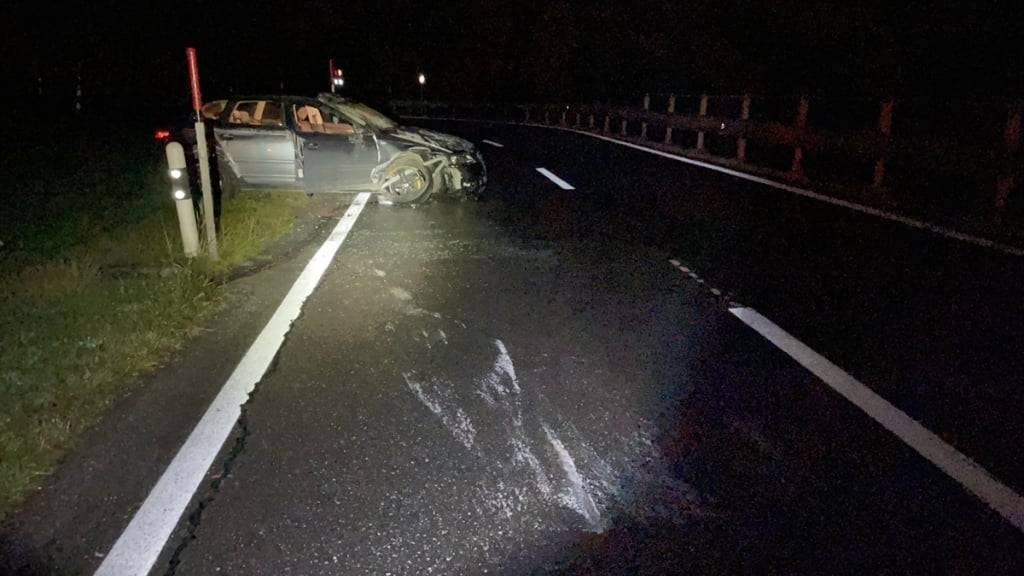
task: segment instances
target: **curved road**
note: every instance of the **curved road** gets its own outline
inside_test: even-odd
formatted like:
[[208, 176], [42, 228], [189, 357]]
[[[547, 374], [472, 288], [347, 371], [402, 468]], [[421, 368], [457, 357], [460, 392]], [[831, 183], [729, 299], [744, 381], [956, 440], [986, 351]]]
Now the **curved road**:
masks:
[[[1020, 297], [1024, 258], [990, 251], [597, 139], [546, 129], [474, 123], [422, 123], [468, 137], [484, 150], [491, 182], [484, 202], [439, 202], [420, 207], [366, 205], [307, 301], [178, 527], [160, 553], [152, 574], [339, 574], [1024, 573], [1024, 532], [1013, 524], [1014, 496], [1024, 490], [1022, 446], [1024, 306]], [[204, 391], [181, 413], [135, 427], [136, 434], [166, 434], [143, 459], [132, 451], [67, 465], [136, 468], [120, 486], [90, 475], [76, 502], [61, 508], [31, 501], [13, 537], [30, 542], [39, 565], [86, 573], [95, 570], [312, 252], [308, 249], [276, 272], [285, 286], [255, 304], [209, 368], [195, 372], [205, 353], [160, 371], [169, 382], [189, 380]], [[752, 309], [935, 435], [920, 442], [957, 450], [984, 472], [980, 497], [879, 423], [893, 414], [867, 414], [729, 311], [738, 306]], [[98, 434], [82, 450], [108, 454], [117, 434]], [[993, 486], [1005, 488], [1002, 515], [984, 499]]]

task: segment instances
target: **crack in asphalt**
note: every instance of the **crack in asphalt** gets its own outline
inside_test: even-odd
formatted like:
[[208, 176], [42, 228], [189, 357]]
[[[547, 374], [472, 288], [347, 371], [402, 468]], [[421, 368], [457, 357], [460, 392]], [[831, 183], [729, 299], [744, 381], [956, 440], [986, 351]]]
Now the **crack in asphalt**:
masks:
[[210, 483], [208, 493], [188, 516], [188, 526], [185, 533], [171, 555], [165, 575], [170, 576], [176, 575], [181, 562], [181, 556], [192, 542], [197, 539], [197, 532], [201, 524], [204, 512], [213, 502], [216, 498], [224, 481], [231, 475], [235, 462], [244, 451], [251, 433], [248, 417], [248, 409], [254, 398], [255, 394], [255, 388], [247, 400], [241, 407], [240, 415], [236, 425], [238, 431], [235, 442], [222, 465], [220, 474]]
[[[236, 462], [245, 450], [248, 440], [252, 433], [248, 413], [261, 384], [278, 370], [282, 353], [287, 345], [291, 334], [290, 327], [277, 352], [261, 378], [253, 387], [246, 400], [240, 407], [240, 414], [236, 424], [237, 432], [234, 444], [221, 465], [221, 472], [210, 482], [208, 492], [198, 503], [193, 511], [188, 515], [186, 531], [175, 548], [168, 561], [164, 576], [176, 576], [182, 560], [181, 556], [193, 542], [198, 539], [197, 533], [202, 521], [204, 513], [212, 504], [218, 495], [223, 484], [230, 476]], [[303, 308], [291, 324], [293, 326], [301, 320], [306, 312]]]

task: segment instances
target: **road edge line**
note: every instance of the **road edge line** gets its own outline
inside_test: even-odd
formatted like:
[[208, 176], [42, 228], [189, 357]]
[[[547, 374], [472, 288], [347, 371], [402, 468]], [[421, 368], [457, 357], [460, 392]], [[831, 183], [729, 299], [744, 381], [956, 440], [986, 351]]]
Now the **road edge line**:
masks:
[[736, 306], [729, 309], [730, 313], [770, 342], [897, 437], [903, 442], [981, 500], [1020, 531], [1024, 533], [1024, 498], [993, 476], [989, 472], [842, 369], [797, 339], [752, 308]]
[[312, 257], [203, 415], [95, 572], [95, 576], [146, 576], [152, 569], [195, 493], [234, 427], [241, 413], [241, 408], [274, 359], [294, 321], [299, 315], [306, 299], [311, 295], [369, 199], [370, 192], [357, 195], [328, 237]]

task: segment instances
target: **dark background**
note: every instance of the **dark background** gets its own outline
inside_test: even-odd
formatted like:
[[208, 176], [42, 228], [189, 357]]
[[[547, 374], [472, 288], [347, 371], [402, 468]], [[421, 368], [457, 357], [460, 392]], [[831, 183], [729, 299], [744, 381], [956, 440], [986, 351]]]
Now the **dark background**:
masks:
[[467, 100], [635, 100], [644, 92], [679, 92], [809, 94], [847, 97], [976, 98], [999, 100], [1021, 94], [1024, 37], [1018, 2], [812, 2], [788, 0], [755, 3], [706, 0], [612, 2], [568, 0], [541, 2], [283, 1], [82, 2], [72, 6], [18, 0], [5, 6], [1, 35], [6, 100], [31, 105], [42, 76], [44, 100], [61, 109], [72, 101], [75, 76], [83, 76], [83, 104], [91, 110], [126, 114], [140, 106], [171, 109], [186, 105], [187, 95], [183, 47], [192, 44], [199, 48], [204, 92], [209, 99], [234, 92], [314, 92], [326, 89], [327, 59], [334, 56], [344, 69], [350, 93], [373, 100], [418, 96], [417, 71], [427, 73], [427, 98]]

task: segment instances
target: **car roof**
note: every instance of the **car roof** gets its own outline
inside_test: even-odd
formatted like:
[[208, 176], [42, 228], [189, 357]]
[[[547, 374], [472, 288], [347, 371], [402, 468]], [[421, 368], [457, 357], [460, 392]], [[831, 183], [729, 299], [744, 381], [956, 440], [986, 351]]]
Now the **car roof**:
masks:
[[282, 99], [293, 100], [314, 100], [317, 98], [303, 95], [285, 94], [243, 94], [239, 95], [231, 95], [226, 98], [217, 98], [221, 100], [225, 99], [231, 101], [264, 100]]

